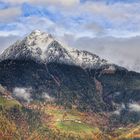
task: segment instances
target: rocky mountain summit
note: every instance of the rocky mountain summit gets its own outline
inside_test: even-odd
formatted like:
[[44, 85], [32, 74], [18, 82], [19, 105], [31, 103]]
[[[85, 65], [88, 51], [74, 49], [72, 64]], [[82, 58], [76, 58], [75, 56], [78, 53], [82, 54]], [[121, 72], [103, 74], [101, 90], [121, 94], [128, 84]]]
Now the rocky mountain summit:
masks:
[[1, 54], [0, 59], [0, 84], [12, 93], [18, 99], [25, 101], [43, 100], [54, 102], [58, 105], [61, 105], [67, 108], [72, 108], [74, 105], [79, 111], [94, 112], [109, 112], [116, 116], [111, 120], [115, 119], [120, 121], [114, 123], [123, 122], [121, 123], [138, 122], [140, 119], [140, 110], [139, 112], [140, 104], [139, 105], [140, 97], [140, 74], [126, 69], [116, 65], [112, 64], [96, 55], [86, 51], [82, 51], [65, 46], [48, 34], [40, 31], [39, 30], [35, 30], [28, 36], [12, 45]]
[[107, 61], [103, 59], [96, 55], [86, 51], [80, 51], [76, 49], [73, 49], [63, 45], [52, 37], [53, 36], [44, 32], [38, 31], [40, 30], [34, 30], [29, 36], [25, 37], [22, 41], [18, 41], [14, 44], [4, 51], [0, 58], [1, 62], [2, 60], [13, 59], [11, 60], [20, 59], [32, 59], [32, 60], [44, 63], [55, 62], [61, 63], [74, 65], [76, 66], [80, 66], [84, 68], [89, 68], [89, 67], [93, 68], [95, 67], [99, 67], [103, 65], [107, 64]]

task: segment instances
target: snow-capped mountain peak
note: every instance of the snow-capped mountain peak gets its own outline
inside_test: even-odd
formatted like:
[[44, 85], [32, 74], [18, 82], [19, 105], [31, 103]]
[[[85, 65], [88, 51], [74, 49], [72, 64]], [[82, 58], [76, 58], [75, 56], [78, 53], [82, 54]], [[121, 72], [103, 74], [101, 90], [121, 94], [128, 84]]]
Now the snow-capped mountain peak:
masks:
[[26, 44], [26, 46], [30, 47], [32, 49], [37, 49], [37, 48], [41, 49], [42, 53], [43, 52], [47, 49], [47, 47], [50, 43], [54, 41], [53, 37], [50, 35], [44, 32], [39, 31], [41, 30], [36, 30], [34, 31], [30, 34], [30, 35], [26, 37], [24, 41]]
[[27, 45], [32, 46], [39, 45], [44, 43], [44, 44], [51, 40], [52, 42], [53, 38], [51, 35], [44, 32], [42, 32], [39, 30], [34, 30], [30, 35], [25, 38], [25, 40], [27, 44]]
[[0, 57], [0, 60], [15, 59], [30, 59], [41, 62], [46, 63], [53, 62], [69, 64], [80, 66], [85, 68], [90, 67], [88, 68], [97, 67], [107, 64], [107, 61], [103, 59], [99, 59], [101, 58], [96, 55], [85, 51], [80, 51], [76, 49], [73, 49], [63, 45], [59, 42], [55, 40], [52, 36], [52, 35], [46, 33], [39, 30], [34, 30], [33, 32], [26, 37], [21, 41], [18, 41], [14, 44], [4, 51]]
[[1, 57], [2, 61], [4, 59], [22, 59], [29, 58], [36, 59], [41, 61], [41, 59], [43, 59], [45, 55], [45, 52], [50, 44], [54, 41], [53, 37], [51, 35], [44, 32], [42, 32], [39, 30], [35, 30], [21, 41], [18, 41], [7, 49], [2, 53]]

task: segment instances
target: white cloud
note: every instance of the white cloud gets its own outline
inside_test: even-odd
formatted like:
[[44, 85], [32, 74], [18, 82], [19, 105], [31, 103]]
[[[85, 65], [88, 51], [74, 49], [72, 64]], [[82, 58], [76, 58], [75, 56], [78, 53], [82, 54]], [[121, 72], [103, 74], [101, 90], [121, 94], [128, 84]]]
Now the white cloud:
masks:
[[80, 49], [85, 50], [87, 50], [96, 54], [103, 58], [107, 59], [110, 62], [123, 66], [131, 70], [134, 70], [140, 72], [140, 54], [139, 56], [140, 48], [140, 36], [127, 38], [123, 38], [105, 37], [96, 37], [90, 38], [92, 37], [87, 37], [75, 38], [74, 35], [65, 35], [64, 38], [65, 42], [70, 46]]
[[76, 4], [79, 4], [79, 0], [50, 0], [52, 1], [48, 0], [41, 0], [40, 2], [36, 2], [36, 0], [31, 0], [34, 2], [32, 3], [40, 4], [38, 3], [51, 4], [62, 4], [64, 6], [72, 6]]
[[132, 111], [136, 112], [140, 112], [140, 105], [137, 103], [130, 103], [129, 106], [129, 110]]
[[12, 30], [10, 31], [6, 30], [4, 31], [0, 31], [0, 36], [3, 37], [16, 36], [20, 35], [20, 31], [16, 30]]
[[7, 22], [15, 20], [17, 16], [20, 16], [22, 12], [20, 7], [10, 7], [12, 8], [1, 9], [0, 12], [0, 22]]
[[3, 50], [15, 42], [21, 37], [18, 36], [11, 35], [7, 36], [0, 36], [0, 55], [3, 51]]
[[104, 33], [105, 29], [100, 25], [96, 23], [92, 22], [87, 24], [86, 24], [84, 28], [86, 29], [84, 30], [87, 30], [91, 32], [94, 32], [92, 33], [98, 36], [99, 34], [100, 36], [104, 35]]
[[[140, 15], [139, 17], [140, 11], [140, 3], [119, 3], [107, 5], [105, 2], [94, 2], [88, 1], [84, 3], [80, 3], [80, 0], [39, 0], [41, 1], [33, 0], [5, 0], [2, 2], [7, 2], [16, 5], [21, 4], [25, 2], [32, 4], [34, 4], [37, 6], [42, 5], [40, 6], [45, 7], [49, 9], [56, 9], [53, 11], [61, 13], [64, 17], [58, 21], [60, 22], [62, 26], [64, 26], [69, 23], [69, 28], [66, 30], [71, 30], [75, 31], [75, 27], [77, 30], [79, 29], [81, 33], [85, 30], [92, 33], [95, 32], [95, 35], [102, 35], [102, 33], [107, 32], [107, 34], [111, 35], [122, 36], [127, 36], [131, 35], [132, 36], [136, 35], [136, 31], [139, 36], [140, 32], [140, 24], [139, 26], [140, 20]], [[86, 22], [80, 24], [79, 25], [77, 20], [73, 21], [68, 19], [72, 18], [76, 18], [77, 17], [83, 17]], [[87, 27], [83, 29], [82, 27]], [[70, 8], [67, 7], [71, 6], [70, 7]]]
[[77, 4], [81, 3], [80, 2], [79, 0], [38, 0], [40, 1], [34, 0], [6, 0], [3, 2], [7, 2], [13, 4], [21, 4], [25, 2], [27, 2], [33, 4], [43, 5], [46, 4], [44, 5], [50, 4], [54, 4], [66, 6], [71, 6]]
[[42, 98], [46, 100], [47, 101], [54, 101], [54, 98], [48, 95], [50, 94], [47, 93], [42, 93]]
[[14, 96], [15, 96], [20, 99], [22, 99], [28, 102], [29, 102], [33, 99], [31, 99], [31, 95], [30, 91], [31, 93], [31, 88], [20, 88], [16, 87], [13, 91]]
[[28, 1], [29, 0], [3, 0], [3, 2], [15, 4], [21, 4]]
[[39, 29], [46, 30], [47, 29], [52, 30], [50, 29], [55, 30], [55, 25], [56, 27], [55, 23], [48, 19], [49, 18], [35, 16], [31, 16], [29, 17], [23, 18], [21, 22], [23, 23], [20, 23], [20, 27], [18, 27], [22, 29], [20, 30], [22, 30], [26, 33], [30, 32], [35, 29]]
[[121, 104], [119, 108], [113, 112], [113, 114], [120, 115], [121, 111], [125, 109], [125, 105], [123, 104]]
[[[25, 17], [21, 19], [23, 20], [19, 23], [17, 23], [17, 27], [16, 30], [19, 31], [20, 31], [19, 34], [20, 35], [22, 34], [23, 37], [25, 34], [29, 34], [31, 32], [36, 29], [40, 29], [39, 30], [48, 32], [48, 33], [53, 35], [54, 36], [59, 36], [59, 37], [63, 35], [65, 31], [66, 32], [68, 31], [60, 24], [59, 23], [57, 24], [48, 18], [47, 17], [31, 16], [29, 17]], [[23, 33], [20, 33], [21, 32]]]
[[[128, 4], [124, 3], [123, 4], [121, 3], [111, 4], [109, 5], [104, 2], [86, 2], [85, 4], [81, 5], [80, 9], [81, 8], [84, 12], [85, 11], [89, 12], [93, 14], [97, 14], [99, 16], [105, 17], [104, 16], [112, 20], [116, 20], [123, 21], [127, 20], [133, 17], [135, 18], [139, 18], [138, 13], [139, 15], [140, 9], [139, 11], [140, 5], [140, 3], [126, 3]], [[137, 13], [136, 11], [137, 9]]]

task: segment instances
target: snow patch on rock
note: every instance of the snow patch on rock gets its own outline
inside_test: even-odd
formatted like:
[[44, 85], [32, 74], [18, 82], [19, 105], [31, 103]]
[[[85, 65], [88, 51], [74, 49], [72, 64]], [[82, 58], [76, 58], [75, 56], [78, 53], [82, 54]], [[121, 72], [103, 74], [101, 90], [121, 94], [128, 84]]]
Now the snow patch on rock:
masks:
[[63, 45], [52, 37], [51, 35], [44, 32], [42, 32], [39, 30], [34, 30], [29, 36], [25, 37], [22, 41], [18, 41], [14, 44], [4, 51], [0, 57], [0, 61], [10, 59], [14, 60], [15, 59], [33, 59], [33, 60], [45, 63], [54, 62], [63, 63], [67, 64], [80, 66], [84, 68], [90, 68], [97, 67], [108, 64], [109, 63], [105, 60], [96, 55], [86, 51], [82, 51], [68, 47]]

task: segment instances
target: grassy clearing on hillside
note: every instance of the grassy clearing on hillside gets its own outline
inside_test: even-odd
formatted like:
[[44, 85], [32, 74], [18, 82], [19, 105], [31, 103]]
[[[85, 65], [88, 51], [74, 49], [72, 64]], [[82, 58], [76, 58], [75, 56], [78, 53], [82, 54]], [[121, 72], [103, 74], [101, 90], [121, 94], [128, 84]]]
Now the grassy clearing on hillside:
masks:
[[93, 129], [93, 127], [88, 126], [90, 125], [85, 124], [72, 121], [68, 120], [69, 121], [61, 121], [57, 122], [57, 125], [56, 125], [58, 129], [61, 129], [63, 131], [77, 133], [85, 133], [92, 134], [93, 131], [97, 131], [97, 129]]
[[52, 121], [50, 123], [50, 128], [49, 126], [50, 132], [51, 133], [53, 133], [56, 137], [60, 136], [58, 137], [62, 136], [62, 140], [64, 138], [66, 138], [66, 140], [72, 138], [79, 140], [86, 140], [93, 139], [94, 133], [98, 133], [100, 130], [98, 128], [90, 126], [90, 125], [83, 122], [82, 118], [82, 113], [81, 113], [76, 110], [66, 110], [60, 107], [60, 108], [53, 106], [49, 107], [51, 106], [47, 107], [45, 113], [47, 113], [52, 116]]
[[81, 120], [81, 116], [79, 112], [75, 110], [76, 111], [71, 110], [67, 110], [53, 106], [51, 108], [49, 107], [46, 108], [46, 113], [48, 113], [48, 114], [53, 116], [55, 121], [59, 120], [63, 120], [64, 118], [64, 114], [66, 114], [65, 119], [76, 120]]
[[13, 99], [14, 100], [7, 100], [6, 98], [2, 97], [0, 97], [0, 106], [2, 106], [6, 108], [7, 109], [11, 108], [15, 106], [17, 106], [21, 107], [21, 104], [17, 101]]

